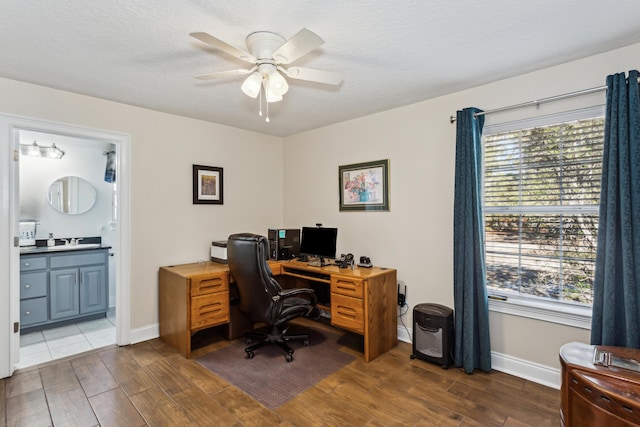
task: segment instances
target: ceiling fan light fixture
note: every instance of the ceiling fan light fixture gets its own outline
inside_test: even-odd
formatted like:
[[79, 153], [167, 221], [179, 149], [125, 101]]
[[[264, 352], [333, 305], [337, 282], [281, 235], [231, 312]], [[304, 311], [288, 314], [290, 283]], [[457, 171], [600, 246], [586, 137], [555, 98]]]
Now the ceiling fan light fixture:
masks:
[[283, 99], [282, 95], [280, 95], [276, 93], [272, 90], [270, 86], [267, 81], [267, 84], [265, 84], [265, 98], [268, 104], [269, 103], [278, 102], [282, 100]]
[[267, 84], [273, 94], [281, 96], [287, 93], [289, 87], [286, 79], [275, 69], [269, 74]]
[[259, 94], [261, 89], [262, 81], [262, 75], [257, 72], [253, 72], [244, 82], [241, 87], [242, 91], [249, 97], [256, 98]]

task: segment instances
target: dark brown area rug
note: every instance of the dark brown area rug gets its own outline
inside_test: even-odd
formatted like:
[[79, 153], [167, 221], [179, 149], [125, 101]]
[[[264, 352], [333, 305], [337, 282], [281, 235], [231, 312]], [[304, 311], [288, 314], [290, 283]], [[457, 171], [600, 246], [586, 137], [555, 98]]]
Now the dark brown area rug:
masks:
[[305, 347], [301, 341], [290, 341], [290, 345], [294, 350], [294, 360], [286, 363], [284, 351], [276, 344], [268, 345], [257, 350], [253, 359], [248, 359], [245, 352], [246, 342], [241, 338], [231, 345], [207, 354], [196, 359], [200, 364], [245, 392], [270, 409], [276, 408], [355, 359], [353, 355], [340, 351], [340, 335], [325, 330], [307, 326], [292, 325], [288, 333], [310, 333], [310, 345]]

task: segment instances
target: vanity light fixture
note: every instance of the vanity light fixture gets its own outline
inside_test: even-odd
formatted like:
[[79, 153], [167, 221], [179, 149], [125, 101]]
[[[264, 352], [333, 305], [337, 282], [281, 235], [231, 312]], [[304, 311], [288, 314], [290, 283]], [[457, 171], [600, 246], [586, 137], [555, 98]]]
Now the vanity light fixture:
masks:
[[65, 152], [59, 148], [53, 143], [50, 147], [38, 145], [35, 140], [32, 145], [24, 144], [20, 144], [20, 151], [21, 155], [32, 157], [42, 157], [54, 159], [61, 159], [65, 154]]

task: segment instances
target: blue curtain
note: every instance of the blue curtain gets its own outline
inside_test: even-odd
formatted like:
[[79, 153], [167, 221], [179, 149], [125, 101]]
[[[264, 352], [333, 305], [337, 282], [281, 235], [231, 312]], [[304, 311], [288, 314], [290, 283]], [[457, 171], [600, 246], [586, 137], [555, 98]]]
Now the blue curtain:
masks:
[[628, 82], [624, 73], [607, 76], [605, 132], [601, 193], [594, 287], [594, 296], [591, 335], [591, 343], [595, 345], [607, 345], [640, 348], [640, 103], [638, 79], [639, 73], [634, 70], [629, 72]]
[[457, 112], [456, 158], [455, 171], [454, 222], [454, 302], [455, 334], [454, 365], [463, 368], [466, 373], [472, 373], [476, 367], [486, 372], [491, 371], [491, 359], [487, 294], [485, 282], [484, 226], [481, 205], [481, 171], [482, 157], [481, 136], [485, 116], [473, 116], [482, 110], [474, 108], [467, 108]]

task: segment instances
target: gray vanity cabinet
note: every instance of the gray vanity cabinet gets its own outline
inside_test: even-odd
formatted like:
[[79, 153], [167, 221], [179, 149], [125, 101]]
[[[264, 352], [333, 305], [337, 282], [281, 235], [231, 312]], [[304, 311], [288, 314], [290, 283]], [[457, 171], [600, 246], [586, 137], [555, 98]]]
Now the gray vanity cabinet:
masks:
[[63, 269], [50, 271], [50, 298], [49, 302], [50, 308], [50, 316], [51, 320], [56, 320], [79, 315], [80, 311], [79, 296], [78, 268], [73, 269]]
[[95, 312], [100, 312], [108, 310], [108, 300], [109, 296], [107, 274], [107, 269], [105, 265], [100, 266], [86, 267], [80, 268], [80, 276], [82, 285], [79, 290], [80, 300], [80, 310], [81, 314], [87, 314]]
[[80, 250], [58, 253], [50, 253], [43, 255], [21, 255], [21, 328], [43, 329], [54, 326], [57, 322], [85, 318], [106, 313], [108, 309], [108, 249], [98, 249], [94, 250]]

